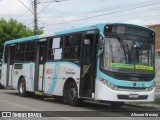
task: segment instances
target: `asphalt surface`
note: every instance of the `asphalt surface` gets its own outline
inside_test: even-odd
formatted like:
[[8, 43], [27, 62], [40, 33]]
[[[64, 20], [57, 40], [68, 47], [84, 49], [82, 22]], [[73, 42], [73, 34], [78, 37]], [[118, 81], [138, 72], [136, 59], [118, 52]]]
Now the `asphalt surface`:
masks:
[[[138, 114], [148, 113], [152, 114], [153, 113], [158, 113], [158, 116], [160, 116], [160, 112], [156, 112], [159, 110], [152, 108], [154, 109], [148, 109], [144, 107], [145, 108], [132, 107], [125, 105], [123, 107], [119, 108], [114, 108], [112, 107], [108, 104], [104, 104], [92, 102], [85, 101], [80, 107], [74, 107], [67, 105], [62, 102], [62, 100], [57, 100], [57, 98], [54, 99], [50, 97], [40, 96], [36, 96], [20, 97], [17, 92], [16, 90], [10, 90], [0, 89], [0, 109], [1, 113], [0, 114], [5, 111], [10, 111], [20, 113], [27, 111], [33, 113], [33, 112], [38, 113], [39, 112], [42, 114], [42, 118], [30, 118], [29, 119], [38, 120], [40, 119], [45, 120], [96, 120], [110, 120], [108, 119], [117, 120], [145, 120], [159, 120], [160, 118], [160, 117], [154, 118], [156, 117], [131, 117], [132, 112], [133, 113]], [[27, 119], [29, 118], [21, 118], [14, 117], [16, 118], [11, 118], [1, 117], [0, 120], [14, 120]]]

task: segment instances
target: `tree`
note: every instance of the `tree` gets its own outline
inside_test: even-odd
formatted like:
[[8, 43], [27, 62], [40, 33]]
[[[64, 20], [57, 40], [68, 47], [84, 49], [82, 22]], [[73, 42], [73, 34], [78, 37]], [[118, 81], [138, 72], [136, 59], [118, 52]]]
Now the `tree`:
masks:
[[[0, 57], [1, 59], [3, 49], [3, 45], [5, 41], [11, 40], [24, 37], [32, 36], [34, 35], [34, 31], [33, 30], [28, 28], [21, 23], [20, 23], [13, 19], [11, 19], [8, 21], [7, 21], [4, 19], [0, 19]], [[38, 34], [42, 34], [43, 32], [43, 30], [38, 30]]]

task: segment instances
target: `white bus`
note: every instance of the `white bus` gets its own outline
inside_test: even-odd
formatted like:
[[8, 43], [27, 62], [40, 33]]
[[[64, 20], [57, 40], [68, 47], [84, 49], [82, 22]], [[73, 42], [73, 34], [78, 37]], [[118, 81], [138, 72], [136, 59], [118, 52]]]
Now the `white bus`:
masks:
[[12, 40], [5, 42], [4, 46], [2, 68], [2, 75], [1, 84], [18, 90], [20, 96], [25, 96], [29, 93], [40, 92], [44, 94], [58, 96], [62, 96], [69, 105], [75, 106], [79, 105], [79, 102], [84, 99], [89, 99], [102, 102], [109, 102], [113, 105], [120, 106], [125, 102], [154, 101], [155, 81], [155, 32], [145, 27], [135, 25], [114, 23], [112, 24], [100, 24], [58, 32], [56, 32], [50, 35], [41, 35]]

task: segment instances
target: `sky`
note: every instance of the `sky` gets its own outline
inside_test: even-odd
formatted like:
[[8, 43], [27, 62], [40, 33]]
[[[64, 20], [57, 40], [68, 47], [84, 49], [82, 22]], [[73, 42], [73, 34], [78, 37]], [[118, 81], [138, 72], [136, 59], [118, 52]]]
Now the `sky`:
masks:
[[[44, 33], [51, 33], [57, 31], [75, 28], [85, 26], [91, 25], [99, 23], [126, 23], [142, 25], [160, 24], [160, 1], [158, 0], [58, 0], [61, 2], [57, 2], [54, 0], [38, 0], [37, 10], [38, 16], [38, 26], [39, 28], [44, 30]], [[4, 18], [4, 19], [8, 20], [11, 18], [15, 19], [19, 22], [23, 23], [26, 27], [33, 29], [34, 28], [33, 5], [33, 0], [0, 0], [0, 18]]]

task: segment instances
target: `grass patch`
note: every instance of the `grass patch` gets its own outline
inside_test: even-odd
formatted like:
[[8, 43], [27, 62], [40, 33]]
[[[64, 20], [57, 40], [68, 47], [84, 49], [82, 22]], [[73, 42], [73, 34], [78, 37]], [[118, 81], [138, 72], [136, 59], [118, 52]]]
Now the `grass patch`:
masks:
[[160, 96], [159, 94], [156, 98], [155, 96], [155, 100], [154, 103], [156, 104], [160, 104]]

